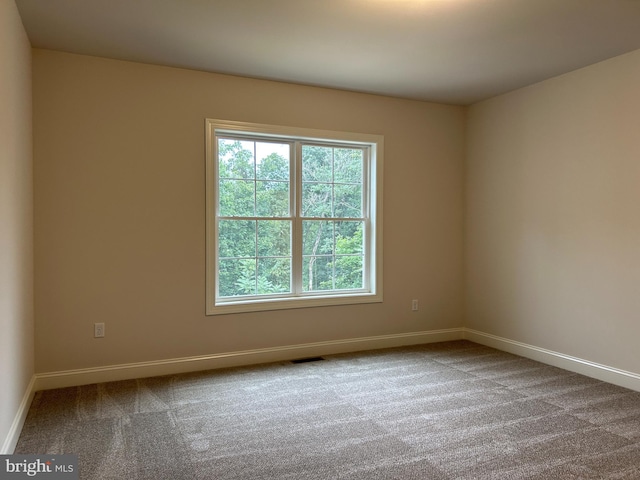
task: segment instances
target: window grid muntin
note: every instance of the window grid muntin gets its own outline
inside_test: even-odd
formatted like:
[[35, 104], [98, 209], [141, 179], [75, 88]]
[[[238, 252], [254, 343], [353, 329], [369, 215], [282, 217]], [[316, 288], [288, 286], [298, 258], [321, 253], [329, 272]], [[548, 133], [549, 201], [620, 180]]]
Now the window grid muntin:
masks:
[[[291, 265], [290, 288], [289, 295], [302, 296], [317, 293], [327, 294], [333, 292], [354, 292], [367, 291], [369, 287], [367, 263], [368, 251], [366, 242], [368, 227], [367, 216], [358, 216], [340, 217], [334, 216], [326, 217], [302, 216], [303, 201], [301, 194], [294, 197], [299, 200], [290, 203], [294, 220], [291, 231]], [[319, 220], [335, 222], [346, 221], [359, 221], [363, 223], [363, 254], [348, 255], [362, 258], [362, 288], [335, 288], [336, 282], [336, 260], [347, 255], [343, 254], [338, 255], [334, 253], [331, 257], [332, 261], [331, 289], [321, 290], [317, 289], [306, 290], [303, 282], [305, 258], [311, 258], [312, 256], [302, 254], [302, 232], [298, 232], [294, 225], [298, 223], [302, 231], [301, 225], [306, 220]], [[367, 181], [366, 176], [368, 160], [368, 147], [338, 142], [314, 142], [280, 139], [275, 137], [268, 140], [273, 143], [293, 143], [295, 146], [292, 164], [295, 177], [295, 181], [289, 180], [290, 191], [302, 193], [303, 183], [322, 184], [331, 185], [331, 199], [332, 211], [335, 212], [335, 185], [352, 185], [361, 187], [360, 197], [361, 213], [367, 211], [368, 207], [365, 194]], [[331, 149], [331, 175], [330, 182], [302, 181], [303, 168], [302, 164], [304, 160], [302, 151], [306, 145]], [[335, 182], [335, 149], [350, 149], [362, 151], [361, 158], [362, 178], [359, 184], [348, 182]], [[220, 139], [230, 139], [253, 142], [253, 153], [254, 183], [258, 182], [258, 164], [255, 145], [263, 139], [259, 135], [216, 135], [216, 146]], [[218, 221], [225, 219], [262, 220], [276, 220], [284, 217], [240, 216], [218, 216]], [[216, 297], [220, 302], [227, 299], [248, 298], [253, 296], [247, 295], [221, 296], [219, 290], [219, 275], [216, 275]], [[265, 258], [257, 255], [258, 243], [258, 231], [257, 227], [255, 232], [256, 264], [256, 285], [258, 281], [257, 265], [260, 258]], [[254, 188], [254, 212], [257, 212], [257, 188]], [[293, 245], [297, 245], [301, 255], [295, 254]], [[274, 294], [262, 294], [254, 297], [263, 298]], [[219, 156], [216, 154], [216, 163], [219, 164]], [[217, 265], [222, 258], [217, 256]], [[333, 242], [337, 241], [334, 232]], [[327, 258], [320, 255], [315, 258]], [[238, 180], [249, 180], [242, 178]]]
[[[256, 281], [255, 282], [257, 291], [258, 277], [258, 267], [260, 259], [288, 259], [291, 265], [290, 270], [292, 269], [293, 260], [292, 255], [293, 234], [292, 233], [292, 219], [288, 217], [218, 217], [217, 221], [218, 227], [218, 234], [216, 238], [217, 247], [216, 254], [216, 267], [219, 268], [220, 261], [227, 260], [255, 260]], [[219, 226], [221, 221], [255, 222], [254, 237], [254, 256], [220, 256], [219, 234], [220, 228]], [[260, 255], [259, 248], [260, 250], [259, 223], [260, 221], [274, 222], [281, 221], [290, 223], [289, 232], [289, 256], [283, 255]], [[219, 271], [216, 277], [216, 297], [221, 300], [251, 297], [251, 295], [220, 295]], [[291, 295], [293, 291], [291, 280], [292, 275], [290, 271], [289, 280], [289, 288], [287, 292], [283, 292], [276, 294], [266, 294], [254, 295], [257, 297], [263, 297], [267, 295]]]
[[[255, 136], [215, 134], [215, 157], [216, 179], [218, 187], [216, 190], [216, 212], [217, 216], [245, 218], [251, 215], [221, 215], [221, 207], [219, 195], [221, 188], [221, 181], [226, 181], [245, 182], [253, 184], [253, 215], [258, 217], [258, 184], [268, 182], [288, 184], [289, 188], [289, 216], [291, 216], [293, 211], [292, 204], [291, 180], [292, 148], [291, 141], [287, 139], [282, 139], [264, 138]], [[219, 146], [221, 141], [228, 140], [237, 141], [241, 143], [253, 143], [253, 148], [252, 153], [253, 175], [251, 178], [243, 177], [221, 177], [219, 172], [220, 162]], [[289, 145], [289, 180], [281, 180], [262, 177], [258, 175], [258, 164], [257, 143], [269, 143], [283, 145]], [[278, 217], [273, 215], [268, 218]]]
[[[354, 291], [337, 290], [334, 295], [326, 296], [327, 291], [317, 292], [305, 292], [303, 296], [311, 298], [317, 296], [321, 299], [337, 298], [329, 304], [350, 303], [369, 303], [363, 295], [372, 295], [371, 301], [377, 302], [382, 300], [382, 280], [381, 247], [374, 247], [374, 229], [380, 229], [382, 216], [380, 211], [375, 215], [380, 217], [374, 222], [380, 226], [375, 227], [371, 214], [371, 200], [382, 199], [376, 195], [376, 199], [371, 198], [369, 191], [371, 187], [376, 188], [381, 192], [382, 180], [371, 176], [372, 147], [377, 147], [376, 162], [381, 164], [375, 169], [381, 172], [382, 158], [381, 148], [383, 137], [374, 135], [348, 134], [285, 127], [273, 127], [274, 131], [285, 131], [287, 135], [274, 135], [271, 131], [271, 126], [212, 120], [207, 120], [208, 129], [207, 152], [213, 152], [211, 168], [207, 170], [213, 172], [213, 179], [218, 180], [217, 153], [213, 153], [216, 148], [218, 136], [231, 137], [258, 142], [268, 140], [277, 142], [290, 141], [296, 153], [291, 157], [296, 162], [290, 162], [291, 170], [290, 206], [293, 211], [299, 209], [301, 188], [295, 188], [302, 185], [301, 170], [294, 168], [301, 157], [298, 153], [301, 143], [316, 143], [323, 146], [331, 146], [339, 148], [355, 148], [363, 150], [364, 154], [362, 162], [362, 190], [361, 194], [363, 217], [320, 217], [326, 220], [364, 220], [363, 245], [365, 257], [362, 272], [365, 288]], [[301, 250], [301, 217], [294, 215], [292, 219], [292, 236], [300, 240], [292, 242], [292, 280], [295, 285], [301, 285], [301, 279], [295, 277], [301, 269], [294, 265], [302, 259]], [[322, 137], [327, 138], [332, 137], [334, 133], [337, 139], [329, 141], [309, 142], [309, 137], [305, 136], [307, 132], [322, 132]], [[213, 239], [212, 248], [206, 247], [209, 253], [217, 255], [217, 221], [213, 221], [211, 230]], [[283, 304], [283, 307], [268, 306], [269, 298], [260, 295], [256, 300], [265, 305], [265, 309], [282, 308], [292, 308], [295, 304], [291, 303]], [[212, 263], [214, 275], [211, 283], [217, 295], [218, 274], [217, 261]], [[240, 305], [249, 305], [254, 300], [246, 296], [246, 301], [232, 302], [243, 310], [247, 308]], [[217, 189], [213, 189], [211, 203], [217, 211]], [[296, 299], [295, 295], [272, 295], [272, 299]], [[304, 133], [300, 137], [288, 136], [291, 131]], [[247, 127], [250, 132], [244, 132], [237, 129], [238, 125]], [[213, 296], [212, 303], [206, 303], [213, 307], [219, 303]], [[332, 177], [333, 185], [348, 184], [350, 182], [336, 182]], [[303, 303], [299, 305], [321, 305], [315, 301], [311, 303]], [[346, 137], [356, 137], [358, 141], [346, 140]], [[213, 124], [223, 125], [223, 128], [215, 128]], [[373, 261], [378, 266], [372, 271]], [[370, 278], [374, 271], [377, 278]], [[208, 307], [207, 313], [215, 313]], [[357, 296], [348, 301], [352, 294]], [[272, 217], [275, 221], [283, 218]], [[260, 308], [256, 306], [249, 309], [253, 310]], [[374, 180], [377, 185], [369, 185]], [[220, 313], [228, 311], [224, 308]], [[376, 285], [373, 290], [371, 285]], [[381, 235], [381, 231], [375, 234]], [[311, 219], [315, 217], [304, 217]]]
[[[253, 179], [239, 178], [244, 181], [250, 180], [254, 183], [253, 193], [254, 201], [253, 216], [240, 215], [224, 216], [220, 215], [221, 202], [219, 197], [220, 187], [216, 188], [215, 203], [216, 219], [215, 240], [215, 294], [216, 302], [232, 301], [236, 299], [263, 298], [269, 296], [290, 296], [292, 292], [292, 282], [293, 254], [292, 250], [293, 238], [293, 227], [288, 228], [290, 232], [289, 245], [290, 255], [286, 257], [282, 256], [259, 256], [259, 234], [258, 221], [292, 221], [293, 205], [293, 197], [291, 177], [294, 171], [293, 162], [293, 146], [290, 139], [276, 138], [267, 138], [255, 135], [237, 135], [221, 133], [213, 135], [215, 148], [214, 154], [215, 178], [219, 186], [222, 178], [219, 173], [220, 163], [219, 145], [221, 140], [229, 140], [243, 142], [251, 142], [253, 147]], [[219, 223], [224, 220], [239, 221], [255, 221], [254, 242], [254, 257], [237, 257], [238, 260], [253, 260], [255, 267], [255, 290], [258, 291], [259, 273], [259, 265], [261, 259], [275, 258], [288, 259], [290, 264], [289, 281], [289, 287], [287, 292], [274, 294], [240, 295], [222, 295], [220, 291], [220, 269], [221, 261], [233, 259], [233, 257], [221, 257], [219, 248], [220, 236]], [[257, 143], [289, 144], [289, 180], [285, 182], [289, 185], [289, 217], [275, 216], [266, 217], [256, 215], [258, 208], [258, 201], [257, 196], [258, 192], [257, 183], [262, 180], [277, 181], [261, 177], [258, 173], [258, 162]], [[224, 177], [225, 180], [234, 180], [234, 177]]]

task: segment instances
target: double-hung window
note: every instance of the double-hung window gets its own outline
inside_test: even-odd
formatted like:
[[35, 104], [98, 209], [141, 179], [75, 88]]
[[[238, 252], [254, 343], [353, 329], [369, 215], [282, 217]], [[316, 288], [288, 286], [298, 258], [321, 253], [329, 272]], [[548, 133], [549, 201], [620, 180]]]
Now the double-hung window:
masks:
[[382, 301], [382, 136], [348, 133], [206, 119], [207, 157], [207, 206], [207, 314], [214, 314]]

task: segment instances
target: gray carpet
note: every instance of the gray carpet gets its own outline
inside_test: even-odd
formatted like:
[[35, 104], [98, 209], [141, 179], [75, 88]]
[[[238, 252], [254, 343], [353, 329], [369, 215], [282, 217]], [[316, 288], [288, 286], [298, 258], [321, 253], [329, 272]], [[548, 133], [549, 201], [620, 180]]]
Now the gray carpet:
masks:
[[258, 366], [100, 384], [37, 392], [15, 453], [78, 453], [81, 479], [333, 479], [364, 480], [387, 479], [640, 479], [640, 393], [635, 392], [466, 341], [460, 341], [324, 357], [324, 361], [296, 364], [287, 362]]

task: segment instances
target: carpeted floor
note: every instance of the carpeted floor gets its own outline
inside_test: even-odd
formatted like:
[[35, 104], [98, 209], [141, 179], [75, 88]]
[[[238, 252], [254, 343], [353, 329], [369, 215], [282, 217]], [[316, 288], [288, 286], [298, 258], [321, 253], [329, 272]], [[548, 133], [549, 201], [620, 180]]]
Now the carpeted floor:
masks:
[[109, 383], [37, 392], [15, 453], [78, 453], [81, 479], [244, 479], [337, 479], [360, 480], [391, 479], [553, 479], [640, 479], [640, 393], [635, 392], [466, 341], [461, 341], [330, 356], [323, 361], [295, 364], [291, 362]]

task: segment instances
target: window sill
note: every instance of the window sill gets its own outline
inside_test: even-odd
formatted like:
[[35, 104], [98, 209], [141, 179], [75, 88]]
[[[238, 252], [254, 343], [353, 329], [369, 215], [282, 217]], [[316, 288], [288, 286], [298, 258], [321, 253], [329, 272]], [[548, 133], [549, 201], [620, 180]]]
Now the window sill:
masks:
[[241, 300], [230, 302], [219, 303], [208, 307], [206, 314], [210, 316], [216, 315], [242, 313], [277, 310], [331, 306], [376, 303], [381, 303], [383, 300], [381, 294], [367, 293], [359, 293], [355, 294], [348, 294], [337, 296], [320, 296], [289, 298], [265, 299], [246, 301]]

